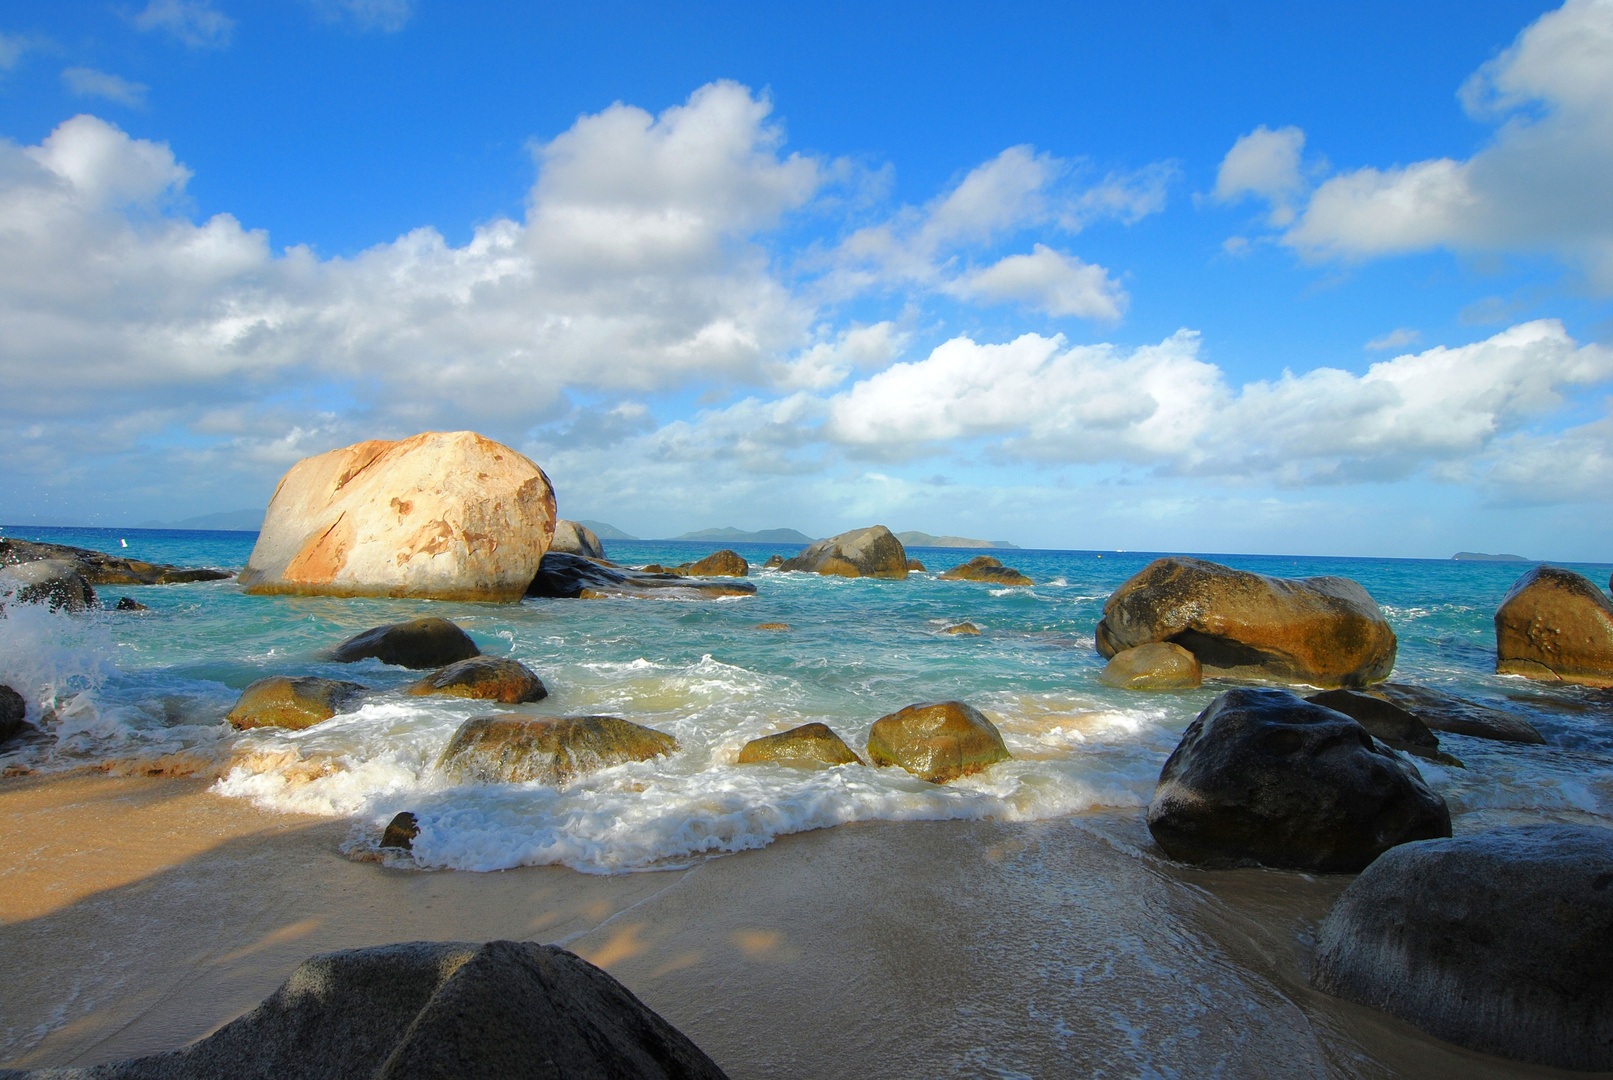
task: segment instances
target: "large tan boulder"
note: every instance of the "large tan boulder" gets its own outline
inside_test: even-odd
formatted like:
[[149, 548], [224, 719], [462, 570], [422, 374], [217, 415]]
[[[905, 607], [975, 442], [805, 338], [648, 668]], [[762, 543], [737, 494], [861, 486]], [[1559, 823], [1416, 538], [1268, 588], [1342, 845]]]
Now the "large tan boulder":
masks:
[[1497, 673], [1601, 687], [1613, 686], [1613, 605], [1594, 583], [1573, 571], [1541, 565], [1527, 572], [1508, 593], [1494, 616], [1497, 645]]
[[259, 538], [239, 580], [247, 593], [409, 597], [510, 602], [520, 600], [550, 544], [556, 516], [553, 490], [544, 472], [524, 455], [472, 432], [428, 432], [398, 442], [370, 441], [299, 461], [281, 480], [271, 501]]
[[1386, 679], [1394, 668], [1397, 638], [1375, 601], [1357, 582], [1333, 576], [1291, 580], [1242, 571], [1196, 558], [1168, 557], [1155, 560], [1110, 594], [1096, 629], [1096, 649], [1106, 660], [1125, 650], [1153, 642], [1170, 641], [1196, 655], [1206, 677], [1234, 677], [1302, 683], [1327, 688], [1358, 686]]
[[1182, 647], [1168, 642], [1154, 642], [1116, 653], [1099, 675], [1099, 680], [1109, 686], [1133, 690], [1167, 690], [1190, 689], [1200, 686], [1202, 681], [1202, 667], [1196, 656]]
[[454, 733], [438, 764], [452, 779], [485, 782], [563, 784], [575, 777], [609, 767], [675, 752], [679, 747], [675, 737], [619, 718], [607, 716], [542, 717], [518, 714], [503, 714], [470, 718]]
[[782, 562], [778, 568], [787, 571], [802, 571], [842, 577], [873, 577], [905, 579], [909, 573], [907, 556], [902, 544], [884, 525], [855, 530], [814, 542], [798, 555]]
[[866, 742], [870, 762], [881, 767], [896, 765], [921, 778], [934, 783], [943, 783], [976, 773], [1010, 756], [997, 727], [979, 711], [960, 700], [915, 704], [875, 721]]

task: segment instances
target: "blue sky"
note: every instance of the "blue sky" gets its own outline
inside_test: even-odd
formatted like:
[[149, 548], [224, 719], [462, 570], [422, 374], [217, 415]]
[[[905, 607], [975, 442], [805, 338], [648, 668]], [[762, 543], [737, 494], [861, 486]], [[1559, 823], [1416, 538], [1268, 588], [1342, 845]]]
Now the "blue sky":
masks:
[[1461, 547], [1563, 559], [1612, 559], [1613, 500], [1613, 3], [1342, 5], [1330, 12], [1247, 4], [801, 6], [449, 5], [422, 0], [131, 0], [127, 4], [0, 4], [0, 434], [8, 448], [0, 515], [7, 522], [118, 524], [260, 505], [296, 458], [362, 439], [470, 427], [523, 449], [550, 472], [564, 513], [659, 536], [719, 523], [828, 533], [871, 522], [1060, 547], [1444, 556]]

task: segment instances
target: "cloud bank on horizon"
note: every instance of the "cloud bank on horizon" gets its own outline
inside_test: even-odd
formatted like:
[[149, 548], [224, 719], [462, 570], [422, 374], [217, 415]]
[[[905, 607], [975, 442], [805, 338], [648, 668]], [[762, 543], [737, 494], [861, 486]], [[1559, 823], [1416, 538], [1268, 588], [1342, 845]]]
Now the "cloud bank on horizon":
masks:
[[[1125, 321], [1141, 282], [1082, 248], [1090, 229], [1122, 233], [1195, 201], [1198, 214], [1233, 212], [1251, 198], [1266, 209], [1224, 247], [1235, 258], [1267, 245], [1340, 270], [1424, 250], [1550, 258], [1594, 298], [1613, 291], [1613, 0], [1573, 0], [1533, 22], [1459, 88], [1462, 107], [1494, 130], [1474, 155], [1334, 170], [1309, 152], [1301, 127], [1260, 125], [1231, 142], [1208, 194], [1188, 201], [1179, 160], [1115, 169], [1021, 143], [969, 164], [925, 202], [889, 199], [890, 165], [791, 149], [771, 97], [732, 80], [711, 81], [657, 114], [618, 101], [531, 145], [534, 175], [522, 216], [485, 220], [457, 247], [429, 224], [344, 258], [286, 246], [227, 212], [197, 219], [187, 188], [196, 175], [170, 147], [89, 112], [67, 118], [36, 145], [0, 142], [0, 413], [10, 465], [4, 496], [17, 518], [93, 518], [97, 499], [124, 508], [108, 521], [148, 519], [152, 501], [195, 512], [263, 501], [278, 474], [296, 458], [366, 438], [466, 426], [513, 443], [551, 471], [568, 513], [665, 535], [717, 521], [832, 531], [871, 516], [953, 532], [1018, 524], [1029, 543], [1179, 547], [1377, 542], [1377, 553], [1413, 553], [1415, 538], [1384, 536], [1383, 491], [1524, 513], [1542, 507], [1606, 522], [1613, 484], [1613, 417], [1602, 395], [1613, 378], [1613, 348], [1573, 337], [1560, 319], [1534, 318], [1469, 341], [1414, 350], [1420, 331], [1400, 327], [1365, 345], [1386, 355], [1358, 372], [1292, 358], [1260, 378], [1230, 376], [1197, 329], [1126, 345]], [[132, 22], [194, 50], [226, 49], [241, 27], [200, 0], [153, 0]], [[313, 8], [360, 31], [404, 32], [414, 9], [404, 2], [331, 2]], [[144, 108], [148, 86], [77, 64], [60, 76], [73, 93]], [[1354, 514], [1361, 527], [1315, 532], [1315, 518]], [[0, 63], [18, 64], [25, 44], [0, 37]], [[953, 331], [982, 317], [1018, 332]]]

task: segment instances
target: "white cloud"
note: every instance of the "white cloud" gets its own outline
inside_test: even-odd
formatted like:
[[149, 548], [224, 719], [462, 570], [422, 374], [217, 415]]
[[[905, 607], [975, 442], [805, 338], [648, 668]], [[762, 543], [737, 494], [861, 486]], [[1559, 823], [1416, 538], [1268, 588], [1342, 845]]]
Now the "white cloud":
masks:
[[162, 30], [191, 48], [222, 48], [229, 44], [235, 23], [232, 19], [212, 7], [210, 0], [149, 0], [147, 6], [133, 17], [134, 26], [143, 31]]
[[322, 17], [333, 22], [348, 22], [361, 30], [377, 30], [387, 33], [400, 32], [412, 18], [414, 7], [413, 0], [308, 0]]
[[1608, 416], [1554, 435], [1517, 434], [1498, 444], [1483, 464], [1482, 486], [1498, 501], [1516, 504], [1543, 504], [1608, 501], [1613, 490], [1613, 416]]
[[1213, 197], [1222, 202], [1234, 202], [1252, 195], [1266, 199], [1272, 206], [1271, 223], [1283, 227], [1293, 220], [1292, 200], [1304, 191], [1307, 186], [1299, 168], [1306, 135], [1298, 127], [1288, 126], [1274, 131], [1263, 125], [1239, 138], [1225, 156], [1219, 168]]
[[1364, 348], [1370, 351], [1384, 351], [1416, 344], [1421, 340], [1421, 332], [1415, 329], [1402, 327], [1367, 342]]
[[967, 273], [945, 287], [945, 291], [972, 300], [990, 302], [1018, 301], [1054, 316], [1075, 316], [1092, 320], [1113, 321], [1120, 319], [1129, 302], [1129, 296], [1104, 267], [1087, 263], [1038, 243], [1034, 245], [1033, 254], [1007, 256], [989, 267]]
[[73, 94], [83, 97], [98, 97], [132, 107], [143, 107], [148, 87], [144, 84], [127, 80], [119, 76], [84, 67], [71, 67], [61, 73], [62, 81]]
[[1499, 124], [1491, 144], [1466, 160], [1441, 158], [1384, 168], [1367, 167], [1336, 176], [1317, 187], [1300, 217], [1284, 234], [1283, 241], [1311, 257], [1365, 258], [1444, 247], [1458, 251], [1549, 252], [1584, 268], [1599, 291], [1613, 292], [1613, 198], [1609, 198], [1608, 177], [1613, 174], [1613, 0], [1570, 0], [1523, 30], [1511, 47], [1479, 69], [1461, 88], [1460, 98], [1472, 116]]
[[32, 43], [29, 39], [23, 36], [0, 32], [0, 71], [8, 71], [16, 67], [24, 54], [30, 47]]
[[825, 390], [840, 385], [855, 369], [882, 368], [896, 358], [906, 346], [910, 334], [900, 330], [890, 320], [866, 326], [854, 326], [840, 333], [834, 341], [819, 341], [790, 360], [779, 362], [773, 369], [773, 384], [781, 389], [796, 390]]

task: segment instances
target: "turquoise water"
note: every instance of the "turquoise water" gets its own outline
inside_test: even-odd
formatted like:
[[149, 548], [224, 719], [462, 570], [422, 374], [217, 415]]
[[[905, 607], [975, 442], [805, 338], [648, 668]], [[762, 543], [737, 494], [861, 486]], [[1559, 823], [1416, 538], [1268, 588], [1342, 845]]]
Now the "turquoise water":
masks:
[[[1002, 589], [915, 574], [905, 581], [851, 580], [753, 570], [757, 596], [720, 600], [528, 600], [516, 605], [243, 596], [233, 582], [102, 589], [104, 600], [132, 595], [152, 611], [71, 617], [13, 606], [0, 624], [0, 679], [25, 693], [46, 736], [0, 758], [0, 766], [46, 770], [83, 767], [217, 776], [219, 792], [276, 809], [352, 817], [354, 850], [373, 845], [377, 827], [400, 809], [416, 811], [423, 828], [411, 862], [424, 866], [488, 869], [553, 862], [591, 871], [655, 868], [763, 844], [783, 833], [859, 820], [965, 817], [1046, 818], [1100, 806], [1144, 806], [1165, 756], [1216, 690], [1140, 695], [1103, 687], [1092, 635], [1106, 595], [1158, 553], [1012, 550], [996, 553], [1038, 582], [1033, 589]], [[1468, 768], [1419, 767], [1451, 804], [1459, 832], [1499, 818], [1613, 820], [1613, 694], [1494, 676], [1492, 612], [1527, 565], [1432, 561], [1209, 555], [1234, 567], [1290, 577], [1336, 574], [1359, 580], [1382, 605], [1401, 642], [1395, 679], [1444, 689], [1523, 714], [1549, 742], [1527, 747], [1442, 734], [1441, 745]], [[552, 696], [526, 710], [541, 714], [611, 713], [675, 734], [683, 748], [672, 757], [603, 771], [559, 791], [533, 785], [451, 786], [433, 767], [455, 727], [487, 704], [403, 697], [398, 691], [418, 675], [372, 662], [344, 666], [323, 661], [321, 651], [365, 627], [428, 613], [455, 619], [490, 654], [515, 656], [541, 675]], [[872, 721], [912, 701], [966, 699], [996, 720], [1015, 759], [942, 789], [888, 769], [853, 766], [811, 771], [733, 763], [746, 740], [816, 719], [829, 724], [860, 752]], [[266, 674], [314, 674], [358, 680], [376, 691], [360, 709], [299, 733], [233, 732], [221, 720], [242, 687]], [[5, 528], [5, 535], [92, 547], [155, 561], [240, 568], [247, 560], [254, 533]], [[609, 556], [626, 564], [685, 562], [718, 549], [713, 543], [607, 542]], [[918, 549], [909, 552], [937, 572], [978, 551]], [[753, 567], [790, 546], [736, 544]], [[947, 635], [943, 628], [966, 619], [982, 629], [980, 637]], [[1608, 565], [1572, 565], [1603, 585]], [[789, 623], [789, 632], [757, 630], [769, 622]]]

